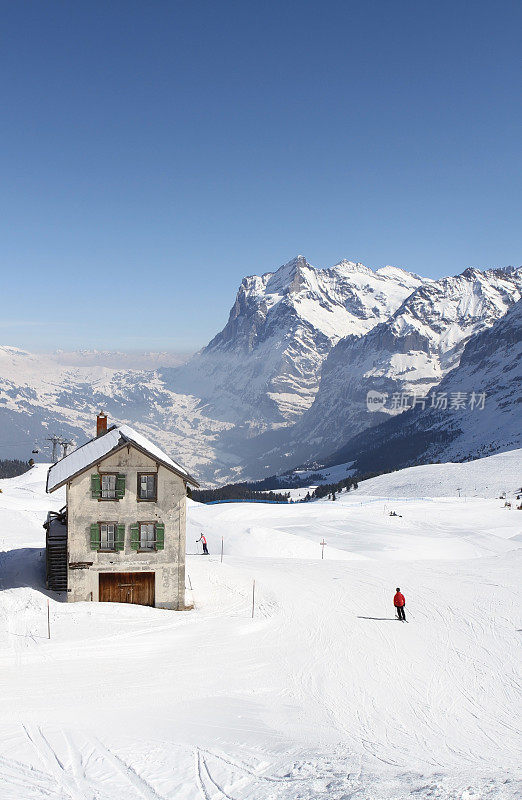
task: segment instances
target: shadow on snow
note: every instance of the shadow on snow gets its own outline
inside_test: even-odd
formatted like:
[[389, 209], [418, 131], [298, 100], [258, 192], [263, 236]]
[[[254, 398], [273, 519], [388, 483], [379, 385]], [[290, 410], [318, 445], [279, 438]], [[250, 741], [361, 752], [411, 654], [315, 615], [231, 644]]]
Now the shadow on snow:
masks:
[[67, 597], [66, 592], [59, 592], [47, 590], [45, 584], [45, 548], [17, 548], [12, 550], [5, 551], [0, 553], [0, 591], [26, 587], [32, 588], [44, 595], [59, 602], [66, 602]]

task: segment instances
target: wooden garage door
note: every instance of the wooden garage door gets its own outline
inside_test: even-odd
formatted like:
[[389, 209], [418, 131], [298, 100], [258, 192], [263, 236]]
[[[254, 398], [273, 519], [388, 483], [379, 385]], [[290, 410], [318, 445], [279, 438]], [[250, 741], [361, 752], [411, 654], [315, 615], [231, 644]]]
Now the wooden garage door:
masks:
[[154, 606], [155, 600], [155, 574], [150, 572], [115, 573], [108, 572], [99, 574], [99, 598], [101, 602], [118, 602]]

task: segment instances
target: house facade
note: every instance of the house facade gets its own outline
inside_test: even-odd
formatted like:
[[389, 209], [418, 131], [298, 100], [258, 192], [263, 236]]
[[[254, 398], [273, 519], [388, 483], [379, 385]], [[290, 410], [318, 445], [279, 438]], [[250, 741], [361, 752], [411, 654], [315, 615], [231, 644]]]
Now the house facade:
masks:
[[66, 485], [67, 571], [68, 601], [90, 601], [127, 602], [179, 610], [185, 608], [185, 556], [187, 483], [199, 485], [188, 473], [155, 445], [128, 426], [114, 426], [107, 429], [103, 414], [98, 418], [97, 437], [68, 455], [49, 469], [46, 489], [50, 492]]

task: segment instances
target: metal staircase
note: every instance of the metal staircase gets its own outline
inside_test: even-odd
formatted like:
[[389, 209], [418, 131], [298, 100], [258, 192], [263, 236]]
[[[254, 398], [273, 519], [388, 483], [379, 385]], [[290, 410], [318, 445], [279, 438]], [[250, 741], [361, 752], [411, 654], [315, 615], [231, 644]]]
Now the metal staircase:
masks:
[[50, 511], [44, 524], [46, 531], [46, 585], [48, 589], [55, 591], [67, 591], [67, 512], [65, 507], [58, 512]]

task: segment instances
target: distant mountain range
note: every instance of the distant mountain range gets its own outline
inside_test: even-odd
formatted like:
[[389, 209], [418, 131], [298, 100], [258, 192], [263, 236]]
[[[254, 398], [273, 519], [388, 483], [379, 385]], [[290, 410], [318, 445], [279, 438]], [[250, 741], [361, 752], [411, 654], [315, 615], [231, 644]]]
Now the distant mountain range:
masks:
[[[131, 423], [168, 449], [207, 484], [265, 476], [301, 463], [374, 460], [387, 461], [382, 454], [391, 435], [397, 457], [413, 464], [448, 453], [459, 459], [521, 445], [514, 421], [520, 397], [520, 367], [510, 357], [519, 345], [522, 270], [511, 268], [487, 270], [467, 269], [460, 275], [432, 281], [390, 266], [375, 271], [347, 260], [327, 269], [315, 269], [300, 255], [275, 271], [243, 279], [226, 325], [203, 350], [179, 366], [165, 358], [145, 355], [134, 370], [123, 355], [97, 354], [38, 356], [13, 348], [0, 348], [0, 457], [28, 457], [29, 449], [41, 448], [52, 432], [81, 442], [92, 435], [95, 413], [102, 407], [114, 421]], [[420, 408], [421, 399], [435, 391], [487, 393], [486, 408], [468, 414]], [[408, 410], [415, 396], [416, 409]]]

